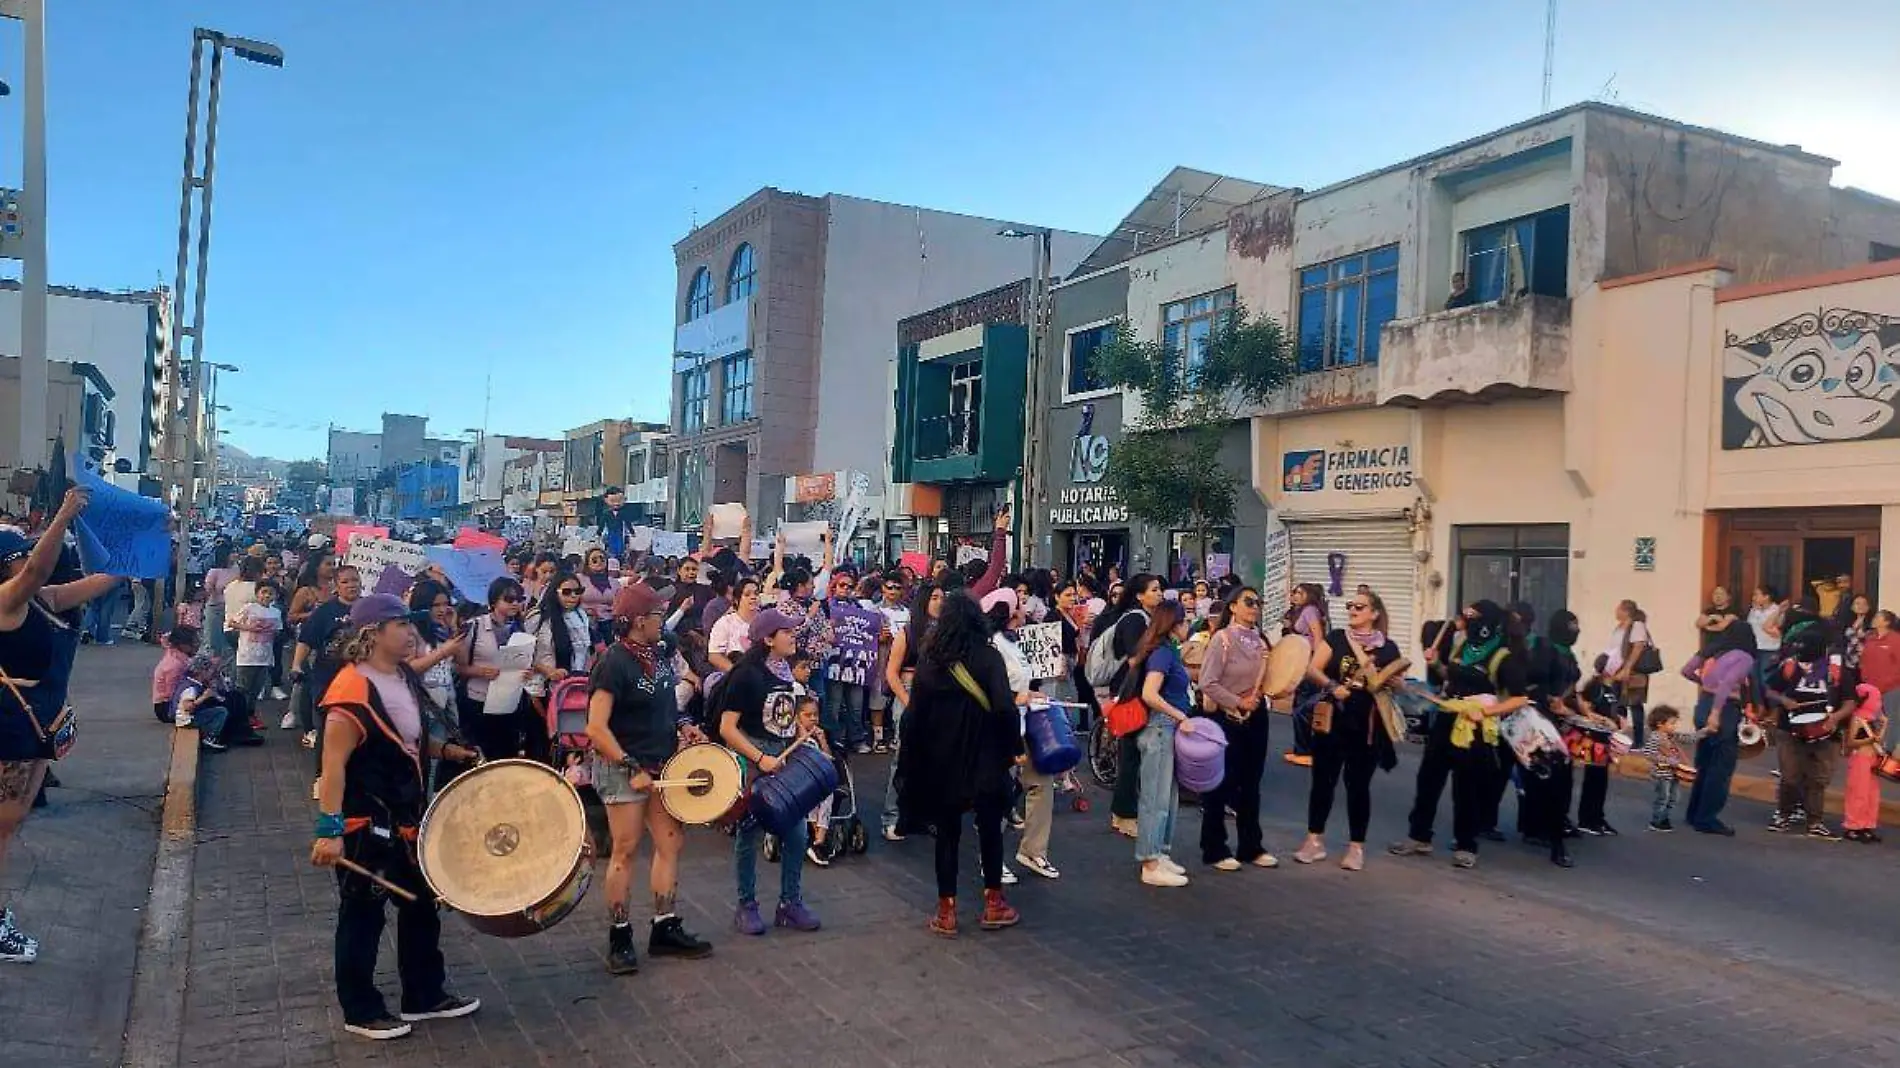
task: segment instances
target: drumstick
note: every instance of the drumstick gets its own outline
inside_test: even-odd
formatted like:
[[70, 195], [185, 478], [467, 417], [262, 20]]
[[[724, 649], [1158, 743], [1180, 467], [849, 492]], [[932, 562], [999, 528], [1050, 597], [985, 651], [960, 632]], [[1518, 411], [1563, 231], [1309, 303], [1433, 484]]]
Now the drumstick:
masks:
[[407, 902], [414, 903], [418, 900], [417, 895], [368, 869], [346, 858], [338, 856], [333, 863], [366, 878], [390, 893], [400, 897]]

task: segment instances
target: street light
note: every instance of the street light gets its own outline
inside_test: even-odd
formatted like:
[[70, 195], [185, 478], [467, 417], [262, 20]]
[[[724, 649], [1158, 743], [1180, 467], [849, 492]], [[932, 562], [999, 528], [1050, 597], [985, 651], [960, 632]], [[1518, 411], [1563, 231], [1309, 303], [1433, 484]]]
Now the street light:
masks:
[[[200, 428], [205, 399], [203, 333], [220, 92], [224, 54], [228, 51], [244, 61], [281, 69], [284, 62], [283, 50], [274, 44], [199, 27], [193, 31], [175, 281], [171, 381], [179, 382], [177, 365], [184, 337], [191, 340], [191, 371], [186, 423], [191, 436], [185, 441], [189, 456], [181, 456], [179, 436], [174, 436], [171, 451], [175, 475], [180, 473], [176, 461], [197, 458], [199, 447], [196, 435]], [[180, 312], [193, 248], [191, 209], [194, 189], [199, 191], [192, 312], [189, 326]], [[210, 48], [202, 174], [198, 173], [198, 117], [205, 46]], [[173, 560], [177, 589], [184, 590], [186, 559], [182, 540]], [[181, 476], [170, 490], [183, 490]], [[238, 370], [228, 365], [213, 365], [219, 369]], [[215, 456], [216, 435], [210, 437]]]
[[1049, 292], [1051, 284], [1053, 230], [1045, 227], [1023, 228], [1005, 227], [996, 231], [999, 237], [1035, 240], [1032, 271], [1029, 316], [1030, 347], [1025, 400], [1027, 415], [1023, 448], [1023, 472], [1018, 484], [1022, 506], [1018, 513], [1022, 553], [1018, 564], [1033, 563], [1040, 529], [1039, 518], [1043, 440], [1047, 413], [1041, 398], [1041, 384], [1045, 351], [1044, 336], [1049, 324]]

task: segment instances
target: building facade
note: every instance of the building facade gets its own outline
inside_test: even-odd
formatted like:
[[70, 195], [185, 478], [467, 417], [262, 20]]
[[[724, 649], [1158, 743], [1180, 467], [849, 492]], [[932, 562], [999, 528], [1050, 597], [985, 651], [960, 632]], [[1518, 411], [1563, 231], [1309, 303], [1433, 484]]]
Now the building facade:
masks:
[[1597, 554], [1625, 554], [1589, 516], [1621, 504], [1574, 462], [1578, 434], [1614, 434], [1647, 453], [1677, 449], [1684, 417], [1648, 421], [1616, 417], [1590, 432], [1576, 405], [1618, 414], [1680, 369], [1609, 385], [1599, 324], [1586, 323], [1601, 281], [1713, 258], [1735, 266], [1729, 280], [1754, 283], [1865, 262], [1893, 237], [1900, 213], [1828, 184], [1834, 162], [1788, 146], [1774, 146], [1593, 103], [1571, 108], [1328, 188], [1275, 193], [1235, 210], [1228, 226], [1229, 270], [1241, 302], [1290, 326], [1301, 370], [1295, 383], [1253, 420], [1254, 483], [1272, 507], [1264, 578], [1274, 604], [1294, 581], [1327, 585], [1337, 618], [1344, 595], [1363, 582], [1381, 593], [1403, 645], [1415, 645], [1418, 624], [1480, 597], [1531, 603], [1542, 617], [1566, 604], [1582, 617], [1590, 641], [1606, 631], [1615, 601], [1629, 595], [1579, 582], [1581, 562]]
[[363, 432], [331, 427], [327, 435], [326, 463], [328, 475], [333, 484], [375, 479], [386, 468], [392, 469], [419, 462], [446, 462], [459, 464], [464, 444], [461, 440], [430, 437], [427, 432], [427, 416], [383, 413], [379, 431]]
[[[1022, 276], [1032, 260], [1030, 245], [998, 234], [1018, 224], [836, 195], [808, 196], [767, 188], [677, 242], [676, 338], [673, 359], [670, 526], [697, 530], [712, 503], [744, 502], [762, 530], [784, 514], [783, 485], [792, 476], [857, 469], [871, 475], [873, 495], [882, 498], [888, 464], [893, 356], [899, 319]], [[1052, 241], [1057, 269], [1066, 271], [1097, 242], [1081, 235], [1056, 233]]]

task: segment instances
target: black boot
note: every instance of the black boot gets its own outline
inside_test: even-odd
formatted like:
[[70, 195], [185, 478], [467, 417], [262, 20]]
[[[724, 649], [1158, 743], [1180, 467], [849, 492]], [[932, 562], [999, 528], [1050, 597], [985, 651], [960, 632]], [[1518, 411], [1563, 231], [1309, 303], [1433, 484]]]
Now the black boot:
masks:
[[673, 957], [691, 959], [702, 958], [711, 954], [713, 949], [712, 945], [686, 930], [681, 919], [676, 915], [654, 922], [651, 927], [648, 952], [651, 957]]
[[633, 941], [631, 925], [622, 923], [610, 926], [609, 938], [608, 971], [615, 975], [628, 975], [636, 973], [640, 969]]

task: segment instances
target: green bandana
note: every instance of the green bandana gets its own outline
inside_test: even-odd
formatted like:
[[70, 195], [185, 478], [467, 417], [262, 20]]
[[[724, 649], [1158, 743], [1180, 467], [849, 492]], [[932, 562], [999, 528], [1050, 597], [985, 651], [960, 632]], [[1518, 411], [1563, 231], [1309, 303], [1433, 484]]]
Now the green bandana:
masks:
[[1500, 632], [1492, 637], [1490, 641], [1482, 644], [1475, 643], [1468, 639], [1461, 648], [1458, 657], [1459, 665], [1469, 667], [1487, 664], [1491, 656], [1501, 647], [1504, 635]]

